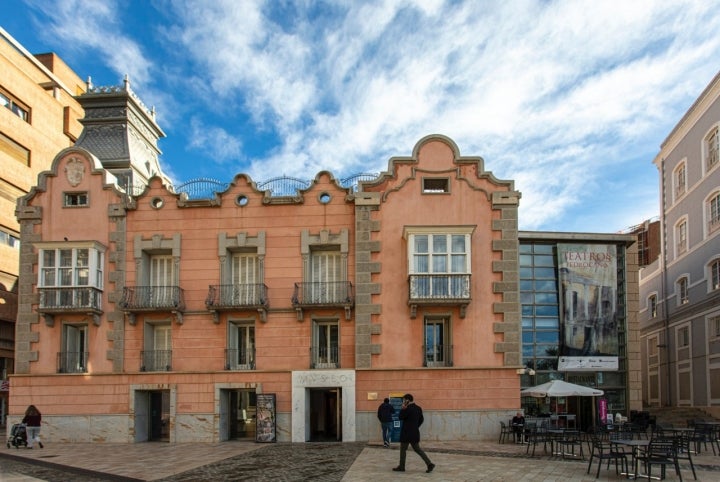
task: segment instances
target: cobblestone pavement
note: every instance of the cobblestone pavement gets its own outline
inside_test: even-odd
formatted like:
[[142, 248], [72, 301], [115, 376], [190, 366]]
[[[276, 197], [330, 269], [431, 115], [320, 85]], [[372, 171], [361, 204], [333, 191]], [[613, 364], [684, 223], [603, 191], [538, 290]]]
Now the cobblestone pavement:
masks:
[[[62, 481], [85, 482], [114, 481], [122, 482], [141, 481], [175, 482], [204, 481], [308, 481], [331, 482], [434, 481], [528, 481], [537, 482], [626, 480], [624, 476], [617, 476], [613, 466], [608, 470], [603, 466], [599, 480], [593, 476], [597, 467], [595, 462], [590, 475], [586, 475], [588, 460], [563, 460], [541, 452], [534, 457], [527, 456], [523, 445], [457, 441], [453, 442], [423, 442], [423, 447], [437, 467], [428, 475], [420, 458], [409, 450], [405, 473], [392, 472], [400, 457], [397, 445], [388, 450], [377, 444], [362, 442], [355, 443], [257, 444], [250, 442], [226, 442], [219, 444], [46, 444], [45, 450], [0, 450], [0, 482]], [[720, 456], [706, 452], [694, 458], [698, 481], [705, 482], [720, 482]], [[689, 465], [682, 464], [682, 475], [685, 480], [693, 480]], [[671, 469], [667, 474], [667, 481], [679, 480]]]

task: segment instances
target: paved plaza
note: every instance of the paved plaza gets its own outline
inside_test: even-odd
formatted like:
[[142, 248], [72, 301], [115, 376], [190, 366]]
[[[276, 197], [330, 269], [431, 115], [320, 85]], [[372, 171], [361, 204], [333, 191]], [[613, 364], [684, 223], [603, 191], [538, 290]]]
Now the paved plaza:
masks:
[[[624, 476], [617, 476], [613, 467], [608, 470], [603, 466], [599, 480], [586, 473], [588, 460], [562, 459], [542, 452], [542, 446], [534, 457], [528, 456], [524, 445], [472, 441], [440, 442], [425, 442], [421, 444], [437, 468], [428, 475], [420, 458], [409, 450], [405, 473], [392, 472], [400, 457], [397, 443], [388, 450], [377, 443], [350, 443], [260, 444], [244, 441], [233, 441], [216, 444], [178, 444], [156, 443], [128, 444], [60, 444], [46, 443], [44, 449], [0, 449], [0, 482], [61, 481], [85, 482], [106, 481], [160, 481], [164, 482], [231, 481], [310, 481], [326, 482], [439, 481], [527, 481], [540, 482], [563, 481], [626, 480]], [[697, 479], [703, 482], [720, 481], [720, 458], [710, 451], [694, 457]], [[694, 480], [686, 462], [681, 462], [683, 480]], [[680, 480], [670, 470], [666, 481]]]

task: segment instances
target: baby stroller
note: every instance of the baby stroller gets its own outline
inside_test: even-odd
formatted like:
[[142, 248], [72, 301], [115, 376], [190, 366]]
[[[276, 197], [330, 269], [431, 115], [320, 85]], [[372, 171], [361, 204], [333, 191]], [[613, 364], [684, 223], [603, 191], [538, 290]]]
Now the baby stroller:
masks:
[[27, 446], [27, 436], [26, 425], [21, 423], [17, 423], [12, 425], [10, 435], [7, 442], [7, 448], [13, 446], [18, 449], [22, 446]]

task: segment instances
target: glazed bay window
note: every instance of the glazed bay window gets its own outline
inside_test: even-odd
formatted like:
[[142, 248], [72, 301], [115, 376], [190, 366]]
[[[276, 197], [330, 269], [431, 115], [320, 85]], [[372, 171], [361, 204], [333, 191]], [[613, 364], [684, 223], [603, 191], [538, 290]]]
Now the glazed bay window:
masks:
[[406, 228], [406, 237], [408, 241], [409, 293], [409, 300], [412, 308], [415, 304], [461, 305], [463, 310], [470, 300], [471, 250], [471, 229], [450, 228], [446, 233], [437, 228]]
[[235, 321], [228, 322], [228, 347], [226, 351], [226, 369], [231, 370], [251, 370], [255, 369], [255, 327], [252, 321], [245, 322]]
[[170, 322], [164, 322], [162, 323], [146, 323], [144, 329], [144, 349], [141, 353], [141, 371], [171, 371], [172, 349], [172, 326]]
[[339, 324], [337, 320], [324, 321], [316, 319], [313, 323], [313, 337], [311, 355], [311, 368], [321, 369], [334, 368], [340, 368], [339, 331]]
[[62, 351], [58, 353], [58, 373], [83, 373], [87, 372], [88, 351], [87, 334], [88, 326], [85, 324], [68, 324], [63, 324], [62, 339]]
[[79, 245], [69, 246], [65, 243], [38, 243], [39, 251], [39, 271], [38, 289], [40, 297], [39, 304], [39, 312], [49, 314], [64, 312], [88, 312], [98, 315], [102, 312], [103, 267], [104, 263], [104, 247], [96, 243], [83, 243]]
[[450, 323], [449, 319], [444, 317], [438, 318], [433, 318], [427, 317], [424, 322], [424, 344], [423, 348], [424, 356], [424, 366], [429, 367], [445, 367], [452, 366], [452, 347], [450, 335]]

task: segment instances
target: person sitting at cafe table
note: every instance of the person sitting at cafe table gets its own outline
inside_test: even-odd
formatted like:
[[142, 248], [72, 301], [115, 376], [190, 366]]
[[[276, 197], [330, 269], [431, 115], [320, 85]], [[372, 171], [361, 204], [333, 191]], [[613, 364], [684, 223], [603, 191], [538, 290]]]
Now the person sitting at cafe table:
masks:
[[513, 417], [511, 422], [515, 436], [515, 442], [523, 442], [523, 436], [525, 421], [525, 419], [522, 412], [517, 412], [517, 414]]

